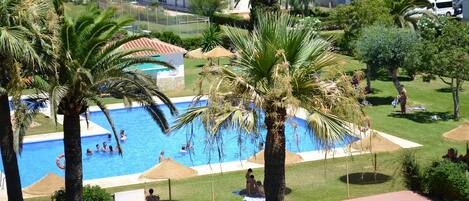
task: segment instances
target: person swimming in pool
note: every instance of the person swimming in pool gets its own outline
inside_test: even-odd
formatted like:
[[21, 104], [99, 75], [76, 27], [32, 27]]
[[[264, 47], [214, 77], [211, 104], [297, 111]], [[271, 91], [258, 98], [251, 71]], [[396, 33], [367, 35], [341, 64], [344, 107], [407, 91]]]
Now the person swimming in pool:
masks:
[[186, 146], [182, 146], [180, 152], [181, 153], [187, 153]]
[[127, 138], [125, 131], [122, 129], [120, 131], [120, 139], [121, 141], [125, 141]]
[[160, 163], [165, 159], [164, 156], [164, 151], [161, 151], [159, 157], [159, 163]]
[[103, 146], [101, 150], [104, 152], [107, 152], [108, 150], [107, 143], [105, 142], [103, 142]]
[[88, 147], [86, 154], [89, 156], [93, 155], [93, 151], [89, 148]]
[[109, 145], [109, 151], [110, 153], [114, 152], [112, 145]]
[[99, 144], [96, 144], [96, 152], [99, 152], [100, 150], [100, 148]]

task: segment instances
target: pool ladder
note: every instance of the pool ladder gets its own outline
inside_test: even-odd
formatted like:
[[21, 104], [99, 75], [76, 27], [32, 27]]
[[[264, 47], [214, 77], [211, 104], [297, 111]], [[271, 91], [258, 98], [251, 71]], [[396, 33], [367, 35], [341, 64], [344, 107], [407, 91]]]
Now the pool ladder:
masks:
[[6, 181], [5, 176], [3, 171], [0, 171], [0, 189], [3, 190], [5, 189], [6, 185]]

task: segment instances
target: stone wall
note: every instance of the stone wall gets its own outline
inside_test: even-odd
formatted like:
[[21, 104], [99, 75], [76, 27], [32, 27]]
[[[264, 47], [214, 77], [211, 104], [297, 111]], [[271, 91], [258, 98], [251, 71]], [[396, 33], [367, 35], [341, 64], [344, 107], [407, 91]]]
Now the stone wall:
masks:
[[174, 76], [170, 77], [167, 77], [157, 78], [157, 82], [158, 86], [161, 90], [168, 91], [175, 90], [184, 89], [185, 85], [185, 81], [184, 76]]

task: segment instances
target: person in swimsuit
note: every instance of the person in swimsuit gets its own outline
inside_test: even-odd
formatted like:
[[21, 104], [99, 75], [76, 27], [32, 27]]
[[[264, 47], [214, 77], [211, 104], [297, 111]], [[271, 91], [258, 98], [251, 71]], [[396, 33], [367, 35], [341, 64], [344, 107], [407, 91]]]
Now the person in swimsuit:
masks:
[[407, 98], [407, 94], [406, 90], [402, 84], [400, 87], [400, 91], [398, 100], [400, 104], [401, 108], [401, 112], [402, 114], [406, 114], [406, 108]]

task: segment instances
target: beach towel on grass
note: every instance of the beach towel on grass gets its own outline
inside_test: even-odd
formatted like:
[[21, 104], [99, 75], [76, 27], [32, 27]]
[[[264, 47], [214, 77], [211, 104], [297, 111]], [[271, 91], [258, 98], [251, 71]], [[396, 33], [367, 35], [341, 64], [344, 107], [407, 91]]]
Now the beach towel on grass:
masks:
[[244, 197], [243, 201], [265, 201], [266, 199], [262, 197]]

